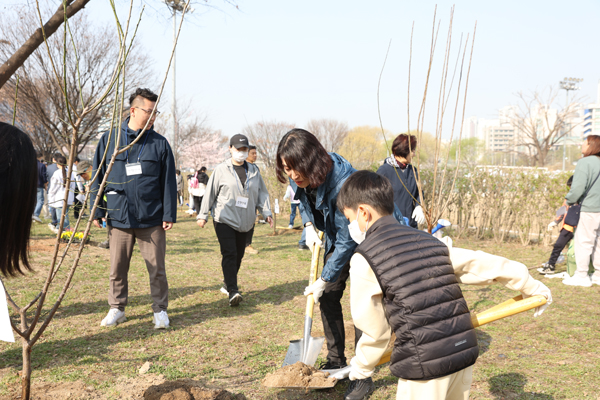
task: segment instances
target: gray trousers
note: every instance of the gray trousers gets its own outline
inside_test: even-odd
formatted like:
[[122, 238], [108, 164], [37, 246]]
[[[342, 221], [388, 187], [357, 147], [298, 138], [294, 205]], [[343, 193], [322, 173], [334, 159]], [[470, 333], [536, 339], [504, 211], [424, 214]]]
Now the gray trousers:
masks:
[[149, 228], [125, 229], [108, 226], [111, 265], [110, 272], [110, 283], [108, 301], [111, 308], [117, 308], [123, 312], [127, 304], [128, 294], [128, 273], [134, 245], [137, 239], [140, 252], [146, 263], [149, 275], [151, 294], [153, 301], [152, 308], [155, 314], [168, 308], [168, 285], [165, 267], [166, 241], [166, 234], [162, 226], [158, 226]]
[[595, 271], [594, 276], [600, 277], [600, 213], [580, 212], [580, 219], [575, 232], [574, 244], [575, 250], [575, 256], [577, 268], [574, 277], [583, 278], [587, 278], [589, 269], [590, 259], [591, 258]]

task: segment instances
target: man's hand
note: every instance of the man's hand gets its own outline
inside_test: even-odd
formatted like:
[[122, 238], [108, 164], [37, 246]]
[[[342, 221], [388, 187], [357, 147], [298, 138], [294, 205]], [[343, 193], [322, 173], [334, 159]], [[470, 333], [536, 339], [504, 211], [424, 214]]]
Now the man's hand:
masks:
[[[102, 228], [102, 225], [100, 225], [99, 219], [94, 219], [93, 221], [93, 225], [98, 228]], [[104, 222], [107, 220], [104, 218], [102, 218], [102, 221]]]
[[556, 227], [558, 225], [556, 221], [553, 221], [549, 223], [547, 229], [548, 231], [552, 231], [554, 227]]
[[204, 228], [207, 222], [206, 220], [200, 219], [198, 221], [197, 219], [197, 224], [200, 228]]
[[269, 224], [272, 229], [273, 227], [273, 221], [272, 217], [267, 217], [266, 220]]
[[169, 222], [163, 221], [163, 229], [166, 231], [171, 230], [173, 226], [173, 222]]

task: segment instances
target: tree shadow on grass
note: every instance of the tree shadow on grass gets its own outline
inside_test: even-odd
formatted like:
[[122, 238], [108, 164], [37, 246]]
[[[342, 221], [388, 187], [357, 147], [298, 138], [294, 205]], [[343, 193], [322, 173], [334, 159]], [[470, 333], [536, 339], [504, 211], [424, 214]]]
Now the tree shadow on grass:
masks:
[[[152, 320], [152, 313], [150, 309], [147, 313], [127, 316], [129, 320], [113, 328], [102, 328], [96, 333], [58, 340], [48, 340], [40, 342], [34, 346], [32, 359], [33, 369], [53, 368], [68, 365], [75, 366], [138, 361], [140, 354], [130, 350], [115, 361], [111, 352], [113, 347], [124, 343], [153, 338], [157, 336], [164, 335], [166, 331], [153, 329]], [[248, 315], [263, 311], [259, 305], [267, 303], [277, 305], [290, 300], [304, 288], [306, 282], [302, 280], [269, 287], [263, 290], [244, 293], [244, 302], [238, 307], [229, 307], [227, 297], [208, 303], [201, 303], [183, 307], [172, 307], [168, 309], [171, 326], [167, 332], [183, 330], [190, 326], [197, 325], [214, 318], [231, 317], [231, 323], [235, 323], [235, 317]], [[94, 310], [98, 315], [98, 324], [107, 308], [105, 300], [91, 303], [79, 303], [63, 308], [63, 316], [77, 315], [83, 309]], [[0, 353], [0, 369], [13, 366], [20, 367], [22, 360], [22, 349], [16, 348]], [[207, 288], [198, 286], [173, 289], [178, 292], [190, 294], [205, 289], [217, 291], [220, 285], [215, 285]], [[141, 298], [149, 298], [149, 296], [135, 296]]]
[[524, 388], [527, 382], [527, 378], [523, 374], [517, 373], [507, 373], [503, 374], [497, 375], [488, 379], [490, 386], [490, 392], [494, 395], [496, 399], [505, 399], [509, 398], [513, 399], [544, 400], [552, 400], [555, 398], [551, 395], [529, 392], [525, 392]]

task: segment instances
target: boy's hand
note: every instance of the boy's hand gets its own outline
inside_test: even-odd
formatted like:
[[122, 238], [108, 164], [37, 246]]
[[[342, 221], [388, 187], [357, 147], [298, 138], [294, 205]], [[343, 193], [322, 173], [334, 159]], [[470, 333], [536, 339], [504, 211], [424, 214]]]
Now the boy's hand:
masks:
[[532, 293], [528, 294], [522, 293], [524, 299], [531, 296], [540, 295], [544, 296], [547, 300], [545, 304], [539, 307], [535, 308], [534, 318], [540, 316], [548, 307], [552, 302], [552, 297], [550, 289], [540, 281], [538, 281], [538, 286]]
[[327, 283], [322, 278], [318, 278], [314, 283], [310, 285], [305, 288], [304, 295], [307, 296], [311, 294], [313, 294], [314, 304], [318, 303], [319, 300], [322, 295], [324, 290]]

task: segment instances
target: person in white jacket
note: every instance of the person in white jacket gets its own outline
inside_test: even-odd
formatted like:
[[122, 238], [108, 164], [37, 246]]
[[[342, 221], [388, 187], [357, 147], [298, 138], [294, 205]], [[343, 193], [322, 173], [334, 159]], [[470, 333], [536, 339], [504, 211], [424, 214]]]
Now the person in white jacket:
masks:
[[197, 224], [203, 229], [207, 221], [209, 209], [213, 216], [216, 235], [219, 241], [222, 258], [222, 269], [224, 277], [224, 286], [221, 291], [229, 296], [229, 306], [238, 306], [243, 299], [238, 287], [237, 277], [245, 251], [248, 232], [253, 228], [257, 209], [263, 215], [272, 228], [273, 226], [268, 192], [259, 170], [254, 164], [246, 162], [249, 146], [247, 137], [237, 133], [230, 140], [230, 148], [231, 158], [220, 164], [216, 167], [207, 184], [201, 206], [197, 216]]
[[[375, 368], [390, 343], [393, 325], [399, 316], [390, 314], [393, 307], [384, 308], [384, 304], [390, 299], [391, 283], [383, 281], [374, 271], [374, 267], [363, 255], [367, 253], [360, 245], [350, 261], [351, 293], [351, 313], [355, 326], [363, 332], [356, 348], [356, 355], [352, 359], [350, 376], [351, 384], [345, 398], [351, 400], [361, 399], [374, 389], [371, 378]], [[473, 285], [489, 285], [497, 282], [512, 290], [521, 292], [524, 297], [543, 294], [548, 302], [535, 310], [534, 317], [540, 316], [552, 301], [551, 292], [544, 284], [530, 276], [527, 268], [524, 264], [480, 251], [467, 250], [453, 247], [451, 239], [447, 237], [441, 240], [448, 248], [450, 261], [458, 283]], [[343, 209], [345, 215], [351, 223], [349, 228], [353, 239], [360, 244], [370, 236], [373, 241], [372, 230], [382, 226], [381, 222], [373, 228], [374, 224], [387, 216], [379, 211], [373, 193], [373, 188], [368, 187], [369, 179], [360, 181], [362, 174], [376, 182], [376, 174], [366, 171], [358, 171], [346, 181], [338, 196], [338, 208]], [[456, 399], [468, 399], [472, 375], [472, 365], [459, 371], [433, 379], [419, 380], [404, 379], [400, 376], [397, 393], [397, 399], [427, 399], [431, 400]], [[379, 177], [378, 184], [387, 185], [388, 195], [393, 198], [391, 186], [385, 178]], [[404, 254], [386, 254], [385, 258], [396, 257], [400, 260], [409, 256]], [[430, 266], [414, 264], [414, 273]], [[440, 345], [441, 349], [436, 349], [433, 354], [441, 354], [448, 350]], [[389, 242], [384, 243], [370, 243], [369, 246], [389, 246]], [[400, 331], [418, 328], [402, 326]], [[388, 224], [385, 229], [394, 230], [393, 224]], [[416, 314], [415, 309], [404, 312]], [[415, 236], [424, 234], [415, 230]], [[386, 296], [382, 288], [382, 283], [386, 288]], [[396, 229], [405, 229], [398, 224]], [[400, 285], [401, 290], [410, 290]], [[394, 347], [400, 344], [397, 338]], [[398, 261], [398, 269], [403, 261]], [[409, 318], [402, 314], [401, 318]], [[396, 298], [394, 302], [401, 301]]]
[[[51, 177], [48, 194], [48, 202], [49, 206], [55, 208], [60, 224], [60, 215], [62, 214], [65, 194], [65, 190], [68, 190], [67, 205], [63, 226], [63, 231], [68, 230], [70, 226], [68, 214], [70, 205], [73, 205], [76, 186], [78, 179], [74, 173], [71, 173], [70, 184], [68, 189], [66, 188], [67, 172], [66, 158], [61, 155], [57, 155], [56, 160], [58, 168]], [[52, 230], [54, 233], [58, 233], [59, 229], [57, 224]]]

